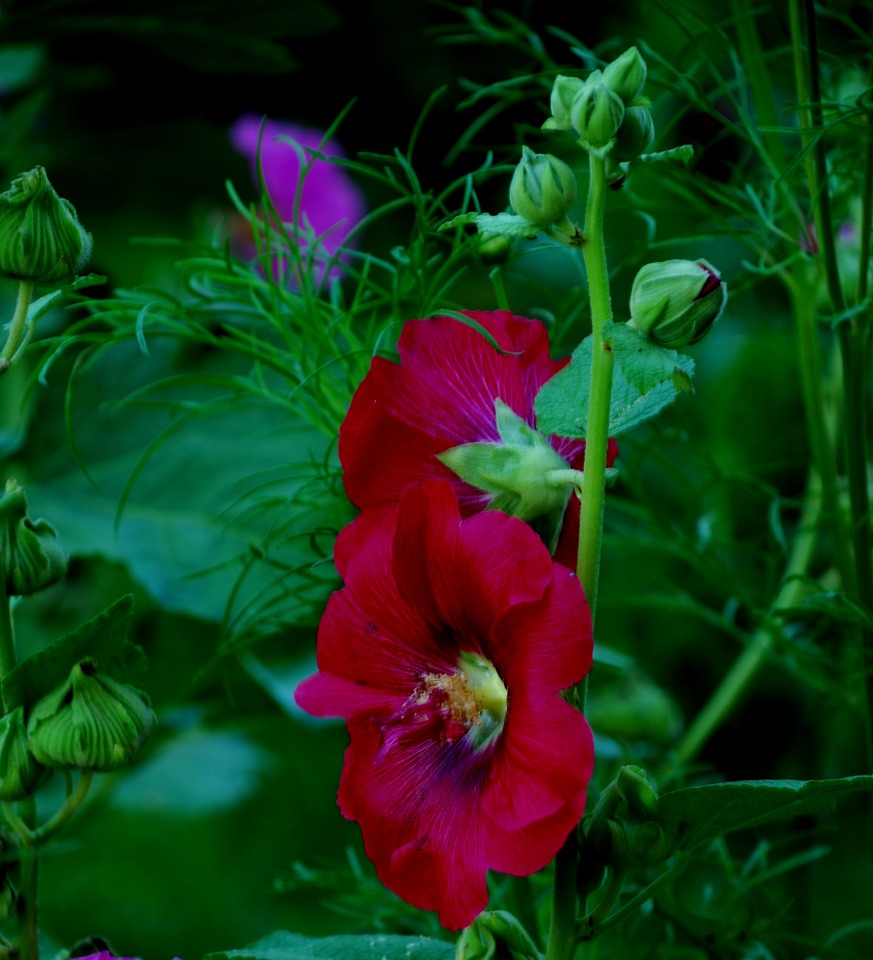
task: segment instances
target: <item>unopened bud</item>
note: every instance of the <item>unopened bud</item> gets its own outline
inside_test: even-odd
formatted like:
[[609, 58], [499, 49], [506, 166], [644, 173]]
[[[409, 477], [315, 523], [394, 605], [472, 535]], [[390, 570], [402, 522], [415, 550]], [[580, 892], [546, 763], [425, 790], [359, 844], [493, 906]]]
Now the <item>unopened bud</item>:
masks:
[[721, 314], [727, 299], [727, 289], [714, 267], [706, 261], [672, 260], [648, 264], [639, 271], [633, 283], [630, 298], [630, 319], [628, 325], [638, 330], [660, 345], [671, 348], [694, 344], [703, 338]]
[[625, 109], [622, 99], [606, 84], [600, 71], [595, 71], [587, 80], [573, 101], [570, 113], [571, 123], [583, 146], [588, 149], [600, 150], [608, 146], [614, 140], [623, 120]]
[[51, 773], [38, 762], [29, 749], [27, 733], [23, 717], [23, 707], [19, 707], [0, 718], [0, 801], [17, 801], [31, 795], [36, 789]]
[[31, 713], [28, 726], [31, 750], [39, 761], [48, 767], [110, 771], [126, 765], [150, 734], [155, 719], [146, 695], [126, 684], [120, 683], [99, 672], [93, 659], [85, 659], [73, 668], [67, 680], [37, 703]]
[[545, 229], [565, 220], [576, 197], [576, 178], [571, 168], [563, 161], [549, 154], [537, 154], [525, 146], [521, 160], [517, 166], [511, 182], [509, 197], [511, 205], [517, 214], [539, 227]]
[[504, 234], [490, 233], [486, 232], [478, 235], [478, 243], [476, 247], [476, 252], [481, 261], [485, 264], [491, 266], [504, 264], [509, 261], [515, 248], [515, 241], [510, 237]]
[[570, 113], [574, 99], [584, 86], [582, 78], [559, 75], [555, 80], [550, 97], [550, 104], [552, 116], [543, 124], [543, 129], [568, 130], [572, 128]]
[[641, 94], [647, 75], [647, 66], [637, 47], [633, 46], [627, 50], [603, 69], [603, 80], [614, 93], [618, 95], [626, 106], [630, 105], [633, 100]]
[[30, 520], [24, 489], [13, 478], [7, 482], [4, 496], [0, 500], [0, 576], [7, 596], [29, 595], [55, 583], [66, 575], [67, 559], [59, 543], [56, 531], [46, 520]]
[[617, 135], [611, 156], [617, 161], [628, 161], [634, 159], [647, 152], [653, 142], [655, 133], [653, 120], [649, 108], [643, 105], [633, 105], [626, 108], [623, 121]]
[[79, 223], [75, 209], [69, 201], [60, 198], [50, 183], [43, 167], [38, 166], [14, 180], [10, 188], [0, 195], [0, 276], [43, 284], [59, 284], [72, 278], [84, 268], [90, 256], [92, 245], [91, 237]]

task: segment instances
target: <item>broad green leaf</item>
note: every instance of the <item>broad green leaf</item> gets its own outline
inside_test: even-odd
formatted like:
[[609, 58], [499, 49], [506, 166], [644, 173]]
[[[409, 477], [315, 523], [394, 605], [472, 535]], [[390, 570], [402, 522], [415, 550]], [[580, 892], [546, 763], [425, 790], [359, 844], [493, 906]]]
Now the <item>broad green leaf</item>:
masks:
[[615, 323], [610, 327], [608, 336], [603, 339], [612, 346], [616, 364], [630, 385], [636, 388], [642, 396], [663, 383], [671, 383], [677, 392], [692, 391], [691, 374], [694, 362], [672, 350], [658, 345], [636, 330], [622, 323]]
[[[589, 335], [574, 351], [570, 364], [545, 383], [536, 398], [537, 426], [541, 433], [582, 438], [586, 436], [592, 353], [592, 339]], [[609, 434], [614, 436], [627, 431], [653, 417], [676, 398], [678, 390], [670, 378], [654, 383], [644, 393], [627, 378], [620, 365], [615, 365], [610, 410]], [[675, 363], [681, 374], [682, 382], [689, 381], [693, 371], [693, 360], [677, 355]], [[647, 383], [657, 379], [658, 373], [632, 373], [638, 380], [645, 375]]]
[[659, 812], [663, 827], [671, 834], [678, 849], [687, 850], [702, 846], [729, 832], [795, 817], [829, 811], [837, 800], [861, 790], [873, 790], [873, 776], [868, 775], [818, 781], [776, 780], [741, 781], [687, 788], [665, 794], [660, 797]]
[[454, 944], [425, 937], [390, 935], [343, 935], [320, 938], [311, 938], [283, 931], [278, 931], [247, 947], [241, 949], [207, 954], [204, 960], [452, 960], [455, 954]]
[[2, 682], [2, 698], [7, 711], [21, 705], [29, 707], [46, 694], [64, 682], [73, 666], [86, 657], [95, 658], [101, 671], [116, 680], [141, 688], [145, 686], [146, 661], [142, 649], [128, 640], [133, 601], [129, 595], [122, 598], [74, 631], [18, 664]]
[[672, 161], [687, 165], [693, 157], [694, 151], [691, 145], [686, 144], [668, 150], [641, 155], [629, 161], [618, 163], [618, 171], [609, 178], [611, 183], [621, 182], [635, 169], [640, 166], [663, 161]]

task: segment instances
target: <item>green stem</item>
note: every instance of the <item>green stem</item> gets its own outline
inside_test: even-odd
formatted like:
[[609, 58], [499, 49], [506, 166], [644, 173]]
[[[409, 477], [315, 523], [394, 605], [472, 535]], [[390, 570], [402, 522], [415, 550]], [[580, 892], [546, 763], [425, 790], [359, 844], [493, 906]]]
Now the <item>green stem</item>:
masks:
[[577, 898], [576, 893], [576, 872], [577, 852], [575, 830], [567, 839], [555, 859], [555, 870], [551, 925], [545, 960], [571, 960], [575, 953], [576, 945], [575, 939]]
[[[676, 750], [677, 760], [684, 765], [693, 759], [711, 736], [730, 714], [771, 651], [777, 627], [768, 619], [753, 634], [748, 645], [685, 733]], [[820, 488], [818, 479], [814, 474], [810, 479], [799, 528], [786, 568], [783, 583], [773, 605], [774, 610], [798, 604], [807, 588], [802, 579], [811, 562], [817, 540], [820, 505]]]
[[605, 498], [609, 416], [614, 364], [614, 357], [611, 346], [604, 342], [605, 333], [612, 320], [612, 313], [603, 225], [606, 191], [605, 160], [591, 152], [589, 193], [584, 230], [586, 241], [583, 250], [588, 280], [592, 320], [592, 370], [587, 422], [583, 494], [581, 501], [577, 572], [594, 620], [597, 598]]
[[14, 314], [10, 325], [6, 343], [0, 355], [0, 374], [7, 368], [11, 363], [22, 341], [26, 328], [27, 313], [30, 304], [33, 287], [33, 282], [23, 280], [19, 282], [18, 297]]
[[80, 807], [87, 795], [93, 778], [93, 771], [85, 770], [80, 773], [76, 787], [66, 798], [64, 803], [54, 815], [41, 826], [32, 833], [32, 844], [37, 845], [49, 839], [61, 829]]
[[[605, 499], [609, 417], [614, 361], [612, 350], [604, 341], [604, 334], [612, 319], [612, 312], [603, 227], [606, 192], [606, 167], [604, 159], [592, 152], [589, 156], [590, 176], [584, 233], [586, 241], [582, 248], [587, 272], [592, 319], [593, 351], [580, 522], [577, 573], [589, 605], [593, 625], [596, 609]], [[551, 925], [546, 960], [569, 960], [574, 956], [577, 900], [575, 881], [577, 853], [575, 835], [571, 836], [556, 856]], [[587, 684], [583, 681], [576, 690], [575, 698], [583, 713]]]
[[504, 310], [510, 310], [509, 302], [504, 283], [502, 268], [496, 265], [489, 274], [498, 308]]
[[15, 666], [16, 660], [14, 629], [11, 606], [12, 602], [11, 597], [6, 595], [4, 585], [0, 584], [0, 680], [6, 677]]
[[[27, 846], [21, 852], [19, 863], [19, 894], [17, 902], [18, 915], [19, 953], [20, 960], [39, 960], [38, 921], [38, 890], [39, 856], [38, 848]], [[27, 827], [33, 834], [37, 819], [35, 797], [29, 797], [19, 803], [22, 819]]]

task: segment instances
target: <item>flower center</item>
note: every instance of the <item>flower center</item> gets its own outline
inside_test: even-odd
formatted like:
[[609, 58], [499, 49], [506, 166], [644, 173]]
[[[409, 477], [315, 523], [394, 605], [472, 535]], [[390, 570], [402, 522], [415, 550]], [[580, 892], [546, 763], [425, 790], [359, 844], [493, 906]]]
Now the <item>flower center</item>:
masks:
[[508, 691], [492, 663], [482, 656], [461, 651], [458, 661], [458, 670], [446, 673], [422, 673], [418, 675], [415, 690], [397, 712], [379, 721], [383, 737], [382, 751], [388, 751], [401, 739], [409, 735], [450, 743], [462, 741], [477, 752], [498, 738], [503, 729], [507, 709]]

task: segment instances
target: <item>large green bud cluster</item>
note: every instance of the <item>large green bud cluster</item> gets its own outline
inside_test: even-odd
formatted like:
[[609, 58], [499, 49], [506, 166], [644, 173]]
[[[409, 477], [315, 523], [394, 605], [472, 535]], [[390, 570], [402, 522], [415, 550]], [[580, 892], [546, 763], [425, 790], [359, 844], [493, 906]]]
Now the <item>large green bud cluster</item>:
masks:
[[43, 167], [37, 166], [33, 170], [19, 175], [8, 190], [0, 194], [0, 276], [42, 284], [59, 284], [69, 280], [82, 271], [90, 257], [92, 246], [91, 236], [80, 224], [74, 207], [70, 202], [59, 197], [49, 181]]
[[552, 115], [543, 125], [544, 129], [567, 130], [574, 132], [585, 149], [610, 153], [613, 158], [620, 161], [632, 159], [648, 150], [654, 138], [654, 128], [648, 100], [641, 95], [647, 74], [646, 64], [636, 47], [631, 47], [602, 70], [594, 70], [587, 79], [560, 75], [555, 79], [550, 100]]

